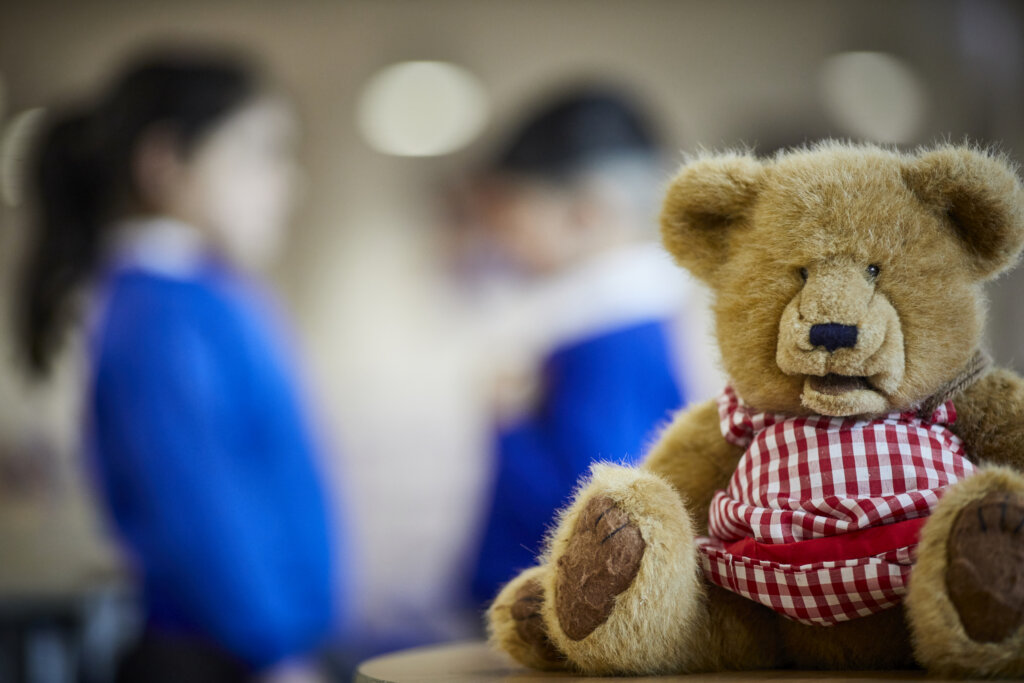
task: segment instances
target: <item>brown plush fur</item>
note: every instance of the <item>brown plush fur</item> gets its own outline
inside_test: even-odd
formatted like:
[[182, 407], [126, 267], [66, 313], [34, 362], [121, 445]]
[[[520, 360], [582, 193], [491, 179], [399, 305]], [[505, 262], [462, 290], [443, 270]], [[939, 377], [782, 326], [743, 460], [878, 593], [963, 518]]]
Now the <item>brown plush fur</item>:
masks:
[[[712, 286], [716, 329], [725, 368], [737, 392], [756, 409], [794, 414], [866, 415], [927, 406], [953, 396], [959, 417], [954, 427], [974, 462], [996, 465], [954, 486], [925, 526], [906, 605], [832, 627], [804, 626], [706, 582], [699, 571], [693, 537], [706, 531], [710, 497], [726, 485], [742, 453], [722, 438], [715, 404], [706, 402], [678, 414], [640, 468], [597, 466], [562, 517], [539, 565], [505, 587], [489, 613], [494, 644], [530, 666], [552, 667], [539, 656], [547, 642], [561, 654], [555, 665], [590, 673], [686, 672], [769, 667], [872, 668], [920, 665], [958, 675], [1024, 675], [1024, 626], [1001, 643], [976, 643], [966, 635], [946, 588], [946, 542], [958, 513], [992, 491], [1024, 491], [1024, 380], [1005, 370], [986, 371], [979, 352], [985, 307], [981, 284], [1014, 264], [1024, 243], [1024, 196], [1013, 168], [1001, 157], [974, 148], [947, 146], [908, 155], [875, 147], [829, 143], [760, 160], [746, 154], [707, 155], [688, 162], [669, 188], [662, 216], [663, 241], [679, 263]], [[605, 594], [587, 597], [608, 612], [604, 621], [574, 640], [563, 630], [555, 605], [571, 603], [598, 585], [558, 580], [565, 568], [616, 560], [600, 544], [581, 540], [597, 507], [610, 502], [642, 540], [639, 567], [628, 587], [611, 582]], [[824, 323], [858, 326], [857, 345], [828, 351], [808, 343], [810, 326]], [[517, 627], [511, 606], [517, 597], [541, 593], [542, 630]], [[535, 619], [531, 610], [521, 606], [515, 614]]]
[[956, 403], [958, 417], [953, 429], [970, 448], [971, 455], [978, 462], [1009, 466], [1019, 471], [1024, 471], [1024, 380], [1012, 372], [1002, 369], [993, 371], [965, 390]]

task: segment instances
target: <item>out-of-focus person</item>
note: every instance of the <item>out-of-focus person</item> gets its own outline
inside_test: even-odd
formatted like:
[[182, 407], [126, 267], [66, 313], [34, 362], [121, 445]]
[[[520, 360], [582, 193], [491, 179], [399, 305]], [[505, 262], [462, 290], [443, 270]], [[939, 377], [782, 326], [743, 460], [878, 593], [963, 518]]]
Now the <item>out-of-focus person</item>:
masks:
[[85, 417], [88, 456], [100, 493], [140, 584], [145, 623], [143, 635], [120, 662], [118, 678], [123, 681], [319, 680], [313, 657], [340, 625], [337, 582], [344, 553], [332, 529], [318, 472], [318, 444], [308, 418], [286, 328], [276, 306], [255, 275], [278, 251], [293, 198], [297, 123], [287, 99], [239, 57], [217, 49], [167, 49], [139, 56], [96, 99], [52, 120], [41, 138], [34, 165], [35, 229], [23, 277], [19, 317], [21, 346], [33, 372], [45, 375], [74, 321], [84, 323], [90, 362]]
[[555, 510], [567, 502], [574, 486], [595, 460], [633, 461], [641, 456], [661, 425], [688, 399], [700, 399], [718, 388], [713, 359], [708, 353], [706, 302], [695, 284], [683, 275], [654, 239], [656, 205], [667, 175], [653, 125], [628, 97], [608, 88], [583, 88], [548, 101], [522, 123], [472, 187], [463, 204], [468, 231], [470, 277], [475, 277], [483, 306], [497, 323], [492, 352], [499, 366], [495, 463], [491, 503], [472, 580], [472, 597], [478, 604], [490, 600], [505, 581], [533, 563]]

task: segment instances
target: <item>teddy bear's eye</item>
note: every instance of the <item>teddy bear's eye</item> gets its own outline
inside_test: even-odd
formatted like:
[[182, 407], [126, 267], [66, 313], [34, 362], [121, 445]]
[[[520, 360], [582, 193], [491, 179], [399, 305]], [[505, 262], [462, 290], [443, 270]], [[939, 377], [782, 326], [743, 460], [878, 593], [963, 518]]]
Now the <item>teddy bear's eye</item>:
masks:
[[799, 270], [799, 274], [802, 280], [806, 282], [807, 280], [809, 275], [807, 269], [803, 267], [802, 266]]
[[867, 267], [867, 273], [869, 278], [873, 280], [877, 278], [880, 272], [880, 266], [872, 264]]

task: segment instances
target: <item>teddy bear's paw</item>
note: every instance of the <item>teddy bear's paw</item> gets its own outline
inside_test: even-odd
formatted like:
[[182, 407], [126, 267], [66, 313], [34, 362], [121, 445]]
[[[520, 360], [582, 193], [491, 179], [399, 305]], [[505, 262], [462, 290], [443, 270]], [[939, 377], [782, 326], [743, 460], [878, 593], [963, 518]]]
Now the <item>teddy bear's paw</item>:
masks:
[[489, 628], [493, 645], [509, 654], [522, 663], [533, 668], [551, 670], [563, 669], [567, 667], [566, 657], [555, 646], [550, 639], [544, 620], [545, 595], [543, 579], [547, 578], [547, 567], [542, 566], [527, 570], [503, 588], [488, 611]]
[[948, 562], [946, 580], [949, 597], [958, 613], [965, 632], [973, 640], [980, 643], [999, 643], [1012, 636], [1024, 623], [1024, 496], [999, 492], [989, 494], [965, 506], [954, 523], [948, 542]]
[[590, 500], [582, 511], [566, 550], [558, 559], [557, 564], [555, 609], [563, 632], [572, 640], [582, 640], [608, 619], [614, 606], [616, 597], [631, 585], [641, 565], [646, 545], [639, 528], [616, 503], [604, 495]]
[[1024, 474], [1010, 468], [989, 465], [950, 487], [944, 494], [922, 530], [905, 603], [917, 661], [936, 675], [963, 677], [1024, 677], [1024, 524]]
[[642, 468], [594, 464], [591, 479], [581, 487], [572, 505], [563, 512], [547, 552], [549, 572], [541, 579], [546, 591], [542, 611], [549, 638], [571, 663], [572, 668], [591, 675], [675, 673], [689, 669], [696, 639], [701, 638], [705, 609], [705, 590], [701, 576], [692, 520], [678, 492], [663, 478]]
[[548, 636], [541, 611], [544, 601], [543, 587], [537, 579], [531, 579], [523, 584], [516, 592], [510, 611], [517, 634], [524, 644], [528, 646], [536, 659], [556, 666], [564, 662], [564, 657], [551, 642]]

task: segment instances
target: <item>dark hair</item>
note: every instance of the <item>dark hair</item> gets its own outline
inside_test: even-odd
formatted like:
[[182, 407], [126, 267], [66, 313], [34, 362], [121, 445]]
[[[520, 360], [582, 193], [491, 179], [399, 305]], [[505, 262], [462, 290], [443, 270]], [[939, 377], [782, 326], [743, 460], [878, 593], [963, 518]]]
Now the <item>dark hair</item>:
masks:
[[631, 97], [614, 89], [600, 86], [583, 86], [563, 93], [548, 101], [530, 115], [510, 136], [491, 163], [490, 171], [556, 181], [564, 180], [592, 164], [607, 158], [626, 154], [656, 156], [660, 147], [657, 134], [651, 121]]
[[95, 268], [100, 257], [104, 228], [130, 202], [139, 199], [131, 163], [140, 138], [155, 126], [165, 126], [172, 132], [180, 153], [185, 156], [198, 145], [204, 134], [256, 94], [259, 86], [255, 72], [241, 59], [229, 54], [178, 50], [165, 50], [133, 61], [92, 106], [83, 107], [54, 118], [43, 132], [36, 149], [28, 181], [35, 211], [16, 317], [20, 347], [33, 374], [46, 374], [71, 316], [69, 299]]

